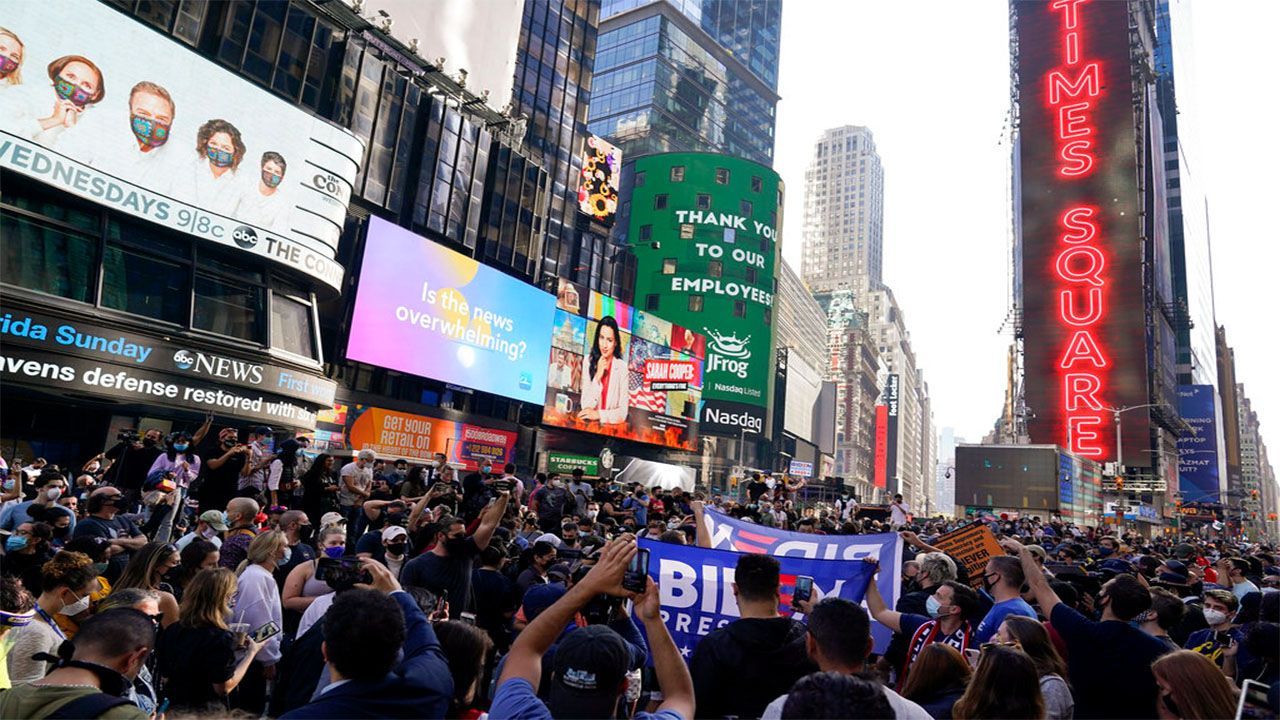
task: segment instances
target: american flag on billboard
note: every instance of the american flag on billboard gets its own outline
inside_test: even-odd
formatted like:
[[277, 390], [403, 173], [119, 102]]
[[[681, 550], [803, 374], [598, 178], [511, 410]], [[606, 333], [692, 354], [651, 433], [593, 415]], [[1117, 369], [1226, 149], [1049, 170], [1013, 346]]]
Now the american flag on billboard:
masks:
[[644, 380], [643, 370], [637, 370], [633, 368], [629, 370], [629, 403], [631, 407], [644, 409], [652, 412], [665, 413], [667, 402], [667, 391], [654, 391]]

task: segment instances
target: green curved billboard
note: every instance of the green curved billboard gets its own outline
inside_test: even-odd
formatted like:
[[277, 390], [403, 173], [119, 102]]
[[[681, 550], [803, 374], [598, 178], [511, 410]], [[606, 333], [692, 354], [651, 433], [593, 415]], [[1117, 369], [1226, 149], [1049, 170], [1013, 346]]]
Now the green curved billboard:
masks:
[[627, 240], [637, 259], [635, 305], [707, 336], [707, 352], [699, 420], [701, 433], [737, 436], [743, 431], [763, 435], [767, 431], [774, 365], [773, 305], [776, 286], [777, 244], [782, 187], [780, 178], [771, 168], [738, 158], [710, 153], [668, 153], [637, 158], [631, 166], [631, 200], [627, 212]]

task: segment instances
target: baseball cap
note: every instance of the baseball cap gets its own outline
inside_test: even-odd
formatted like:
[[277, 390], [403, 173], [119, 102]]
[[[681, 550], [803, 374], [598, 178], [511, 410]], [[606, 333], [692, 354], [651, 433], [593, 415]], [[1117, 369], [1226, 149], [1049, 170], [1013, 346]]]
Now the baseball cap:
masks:
[[624, 641], [614, 630], [604, 625], [589, 625], [572, 631], [558, 644], [553, 662], [553, 678], [550, 691], [550, 709], [556, 718], [590, 718], [613, 717], [631, 657]]
[[383, 529], [381, 533], [381, 539], [385, 542], [389, 542], [397, 537], [407, 537], [407, 532], [405, 528], [398, 525], [393, 525]]
[[219, 532], [224, 532], [229, 528], [224, 521], [223, 512], [215, 510], [210, 510], [201, 514], [198, 519], [204, 522], [211, 527]]
[[534, 543], [541, 542], [547, 542], [557, 548], [559, 548], [562, 542], [559, 537], [552, 533], [545, 533], [535, 538]]
[[1042, 546], [1034, 544], [1025, 546], [1025, 548], [1042, 561], [1047, 560], [1047, 555], [1046, 551]]
[[539, 614], [560, 599], [566, 592], [564, 585], [557, 583], [544, 583], [531, 586], [524, 596], [522, 606], [526, 620], [530, 622]]
[[1174, 557], [1181, 560], [1185, 560], [1196, 557], [1197, 553], [1193, 545], [1186, 543], [1181, 543], [1174, 547], [1173, 552]]
[[322, 528], [330, 526], [345, 525], [347, 520], [338, 512], [328, 512], [321, 516], [321, 526]]
[[552, 565], [548, 568], [547, 573], [548, 578], [553, 582], [565, 582], [569, 578], [571, 573], [569, 564], [565, 562], [560, 562]]

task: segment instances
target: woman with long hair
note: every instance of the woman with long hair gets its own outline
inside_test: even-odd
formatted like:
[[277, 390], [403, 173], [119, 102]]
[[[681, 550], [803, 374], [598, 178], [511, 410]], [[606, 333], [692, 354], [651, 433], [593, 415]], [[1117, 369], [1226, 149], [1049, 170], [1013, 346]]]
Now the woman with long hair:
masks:
[[1195, 651], [1181, 650], [1160, 657], [1152, 665], [1152, 671], [1158, 686], [1157, 716], [1163, 720], [1206, 720], [1234, 717], [1238, 695], [1230, 680], [1226, 677], [1213, 661]]
[[[237, 635], [228, 628], [228, 620], [237, 588], [236, 575], [223, 567], [198, 572], [188, 585], [181, 607], [179, 621], [160, 632], [156, 648], [158, 673], [164, 680], [163, 687], [173, 709], [198, 714], [206, 712], [224, 716], [227, 711], [226, 696], [240, 685], [246, 673], [262, 647], [246, 635]], [[237, 660], [236, 650], [244, 648], [244, 655]]]
[[165, 576], [180, 565], [179, 553], [174, 545], [168, 543], [152, 542], [147, 544], [132, 557], [122, 574], [113, 587], [113, 592], [126, 588], [135, 588], [156, 591], [160, 594], [160, 608], [163, 615], [162, 626], [167, 626], [178, 620], [180, 609], [171, 587], [165, 580]]
[[[286, 579], [282, 593], [282, 603], [286, 612], [287, 628], [292, 632], [296, 630], [302, 615], [318, 597], [333, 592], [333, 588], [326, 583], [315, 578], [319, 562], [319, 558], [302, 563], [293, 568]], [[342, 526], [328, 526], [320, 530], [317, 540], [317, 549], [321, 557], [340, 558], [345, 554], [346, 532]]]
[[191, 189], [198, 205], [223, 215], [234, 215], [240, 201], [240, 192], [237, 171], [247, 152], [240, 130], [233, 124], [223, 119], [212, 119], [199, 126], [195, 146], [196, 157]]
[[587, 373], [583, 379], [580, 419], [597, 421], [602, 424], [618, 424], [626, 421], [628, 405], [627, 364], [623, 358], [621, 333], [617, 322], [612, 316], [605, 316], [598, 321], [588, 362]]
[[1044, 705], [1039, 683], [1039, 675], [1035, 664], [1027, 654], [1014, 647], [997, 643], [987, 643], [982, 646], [977, 666], [966, 691], [953, 706], [952, 713], [957, 720], [1022, 720], [1044, 717]]
[[202, 570], [218, 567], [220, 555], [218, 546], [208, 540], [198, 538], [188, 543], [180, 552], [180, 563], [173, 579], [173, 595], [181, 602], [184, 593], [194, 576]]
[[[274, 570], [286, 557], [289, 551], [287, 536], [282, 532], [274, 530], [258, 534], [249, 546], [246, 558], [237, 569], [238, 578], [236, 600], [233, 610], [233, 622], [246, 624], [252, 633], [271, 622], [283, 630], [282, 605], [278, 587], [274, 578]], [[266, 641], [244, 682], [238, 695], [237, 707], [256, 714], [263, 711], [266, 698], [266, 681], [275, 678], [275, 665], [281, 658], [280, 644], [282, 636], [277, 633]]]
[[147, 473], [148, 484], [167, 478], [173, 481], [175, 488], [165, 502], [157, 503], [152, 510], [152, 515], [143, 528], [144, 533], [162, 542], [170, 539], [173, 526], [185, 507], [185, 502], [190, 485], [200, 475], [201, 459], [195, 452], [191, 433], [181, 430], [171, 433], [165, 440], [165, 451], [158, 455]]
[[902, 696], [918, 704], [935, 720], [949, 720], [952, 716], [952, 708], [964, 693], [972, 673], [968, 662], [957, 648], [943, 643], [932, 643], [922, 648], [911, 666], [911, 670], [902, 689]]
[[1067, 672], [1066, 664], [1052, 643], [1045, 626], [1036, 620], [1021, 616], [1008, 616], [999, 628], [996, 637], [998, 641], [1016, 643], [1034, 662], [1037, 669], [1047, 720], [1070, 720], [1073, 716], [1074, 702], [1071, 690], [1066, 680]]
[[477, 720], [483, 713], [476, 705], [476, 700], [483, 682], [484, 671], [493, 647], [493, 642], [487, 633], [473, 625], [456, 621], [444, 621], [433, 625], [434, 629], [448, 663], [454, 682], [454, 693], [449, 705], [446, 717], [457, 720]]
[[327, 454], [319, 454], [300, 479], [303, 492], [301, 507], [313, 527], [320, 528], [323, 514], [338, 510], [337, 498], [339, 487], [333, 475], [334, 458]]
[[51, 669], [46, 662], [32, 659], [33, 655], [43, 652], [56, 656], [59, 647], [67, 638], [54, 617], [60, 615], [86, 617], [91, 593], [98, 589], [98, 572], [92, 560], [84, 553], [62, 551], [43, 565], [41, 592], [36, 600], [36, 616], [27, 624], [13, 630], [8, 640], [11, 645], [6, 657], [9, 679], [13, 685], [40, 680]]

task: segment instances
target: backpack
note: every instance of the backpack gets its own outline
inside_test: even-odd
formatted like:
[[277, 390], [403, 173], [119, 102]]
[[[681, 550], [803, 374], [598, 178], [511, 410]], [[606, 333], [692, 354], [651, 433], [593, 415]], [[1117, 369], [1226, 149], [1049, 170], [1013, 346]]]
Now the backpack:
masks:
[[51, 714], [44, 716], [47, 720], [70, 720], [86, 718], [98, 718], [110, 710], [120, 706], [132, 704], [128, 698], [98, 692], [78, 697], [61, 706]]

